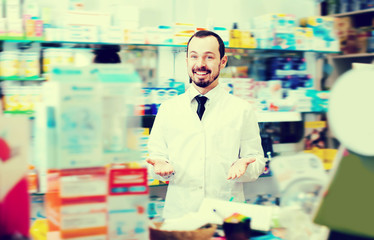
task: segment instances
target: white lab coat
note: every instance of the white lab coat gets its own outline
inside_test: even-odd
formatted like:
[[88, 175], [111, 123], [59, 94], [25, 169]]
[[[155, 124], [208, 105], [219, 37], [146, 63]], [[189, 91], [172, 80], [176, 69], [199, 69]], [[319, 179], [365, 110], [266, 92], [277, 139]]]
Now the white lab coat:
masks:
[[[242, 99], [231, 95], [219, 85], [204, 95], [209, 98], [205, 105], [206, 109], [201, 121], [196, 113], [197, 104], [194, 98], [199, 93], [192, 85], [186, 92], [163, 103], [160, 107], [151, 132], [148, 145], [150, 159], [164, 159], [171, 163], [175, 171], [175, 175], [169, 179], [169, 183], [163, 215], [164, 218], [176, 218], [198, 210], [203, 198], [207, 197], [228, 200], [233, 196], [235, 201], [244, 202], [243, 182], [255, 181], [263, 171], [265, 164], [257, 120], [250, 104]], [[255, 157], [256, 161], [248, 166], [246, 173], [237, 180], [227, 180], [228, 172], [232, 164], [239, 158], [247, 158]], [[157, 179], [163, 179], [159, 176], [155, 176], [152, 170], [153, 176]]]

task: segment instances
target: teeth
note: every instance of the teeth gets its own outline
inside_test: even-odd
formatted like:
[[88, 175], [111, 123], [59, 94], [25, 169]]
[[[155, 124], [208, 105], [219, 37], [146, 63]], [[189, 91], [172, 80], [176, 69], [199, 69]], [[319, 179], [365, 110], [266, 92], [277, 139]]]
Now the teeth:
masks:
[[196, 72], [197, 74], [202, 75], [206, 75], [208, 73], [206, 72]]

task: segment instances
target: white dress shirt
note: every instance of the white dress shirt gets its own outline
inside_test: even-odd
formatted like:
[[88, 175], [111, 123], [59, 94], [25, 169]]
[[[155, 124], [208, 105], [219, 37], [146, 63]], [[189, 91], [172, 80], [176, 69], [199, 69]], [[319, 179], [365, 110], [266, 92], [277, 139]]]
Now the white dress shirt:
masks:
[[[264, 170], [265, 163], [257, 119], [251, 105], [247, 102], [235, 96], [231, 95], [218, 84], [215, 88], [211, 90], [205, 95], [208, 99], [205, 105], [205, 111], [201, 121], [196, 112], [198, 103], [195, 98], [200, 93], [191, 85], [185, 93], [177, 96], [163, 103], [160, 107], [151, 132], [148, 144], [149, 158], [166, 160], [173, 166], [175, 173], [169, 180], [163, 215], [165, 219], [180, 217], [190, 212], [197, 212], [204, 197], [216, 198], [229, 201], [232, 196], [235, 201], [244, 202], [243, 182], [255, 181]], [[240, 158], [247, 158], [255, 157], [256, 161], [248, 166], [247, 170], [243, 176], [234, 180], [227, 180], [228, 172], [232, 164]], [[155, 179], [166, 180], [152, 172]]]

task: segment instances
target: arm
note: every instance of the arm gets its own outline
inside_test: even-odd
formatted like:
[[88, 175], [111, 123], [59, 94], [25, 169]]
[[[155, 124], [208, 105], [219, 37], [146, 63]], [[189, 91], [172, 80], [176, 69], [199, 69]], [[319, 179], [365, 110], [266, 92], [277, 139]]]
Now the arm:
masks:
[[164, 105], [161, 105], [155, 119], [149, 139], [148, 144], [148, 148], [149, 156], [146, 161], [150, 164], [149, 168], [149, 172], [153, 179], [162, 180], [160, 181], [170, 180], [174, 172], [172, 165], [168, 162], [168, 149], [163, 130], [163, 125], [167, 117], [164, 109]]
[[238, 182], [248, 182], [257, 180], [259, 176], [263, 173], [265, 165], [265, 160], [263, 156], [263, 150], [261, 144], [261, 139], [259, 131], [258, 122], [254, 111], [250, 108], [244, 113], [243, 126], [240, 147], [239, 158], [232, 166], [229, 171], [228, 179], [234, 179]]

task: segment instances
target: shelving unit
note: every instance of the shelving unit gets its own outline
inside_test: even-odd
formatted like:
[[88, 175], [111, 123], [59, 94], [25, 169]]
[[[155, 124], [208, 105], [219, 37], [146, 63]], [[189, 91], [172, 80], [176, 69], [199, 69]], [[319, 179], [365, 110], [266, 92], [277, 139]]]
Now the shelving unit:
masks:
[[[101, 45], [119, 45], [123, 49], [131, 51], [140, 51], [145, 50], [158, 51], [163, 50], [174, 52], [186, 52], [186, 45], [177, 45], [171, 44], [167, 45], [163, 44], [118, 43], [104, 42], [84, 42], [62, 41], [47, 41], [40, 39], [33, 39], [15, 38], [1, 37], [0, 35], [0, 43], [10, 42], [16, 44], [20, 47], [27, 47], [35, 44], [40, 45], [40, 49], [51, 47], [68, 48], [79, 49], [79, 48], [92, 50], [97, 48]], [[306, 53], [331, 54], [331, 53], [335, 54], [340, 53], [335, 51], [298, 50], [280, 49], [241, 48], [227, 47], [229, 53], [238, 55], [242, 54], [253, 55], [260, 54], [266, 56], [270, 54], [293, 54], [300, 55]], [[300, 112], [262, 112], [258, 114], [258, 122], [286, 122], [301, 121], [302, 119]], [[0, 77], [0, 81], [43, 81], [47, 79], [40, 77], [41, 78], [4, 77]], [[151, 114], [146, 116], [142, 116], [142, 126], [148, 128], [152, 127], [154, 118]], [[33, 111], [6, 111], [5, 114], [28, 114], [32, 116]]]
[[30, 78], [14, 77], [0, 77], [0, 81], [44, 81], [47, 79], [39, 77], [37, 78]]
[[343, 17], [356, 15], [369, 14], [374, 14], [374, 8], [369, 8], [371, 9], [367, 9], [356, 11], [349, 12], [334, 14], [330, 16], [334, 17]]
[[[90, 49], [95, 49], [95, 46], [100, 45], [118, 45], [127, 47], [142, 48], [151, 49], [157, 47], [168, 48], [185, 49], [187, 45], [163, 44], [156, 44], [134, 43], [128, 43], [120, 42], [122, 43], [106, 42], [92, 42], [70, 41], [48, 41], [40, 39], [36, 40], [19, 38], [10, 40], [6, 37], [0, 36], [0, 41], [14, 42], [16, 43], [25, 44], [38, 43], [42, 45], [40, 46], [46, 45], [49, 47], [51, 47], [47, 45], [60, 45], [62, 47], [68, 47], [66, 48], [72, 47], [76, 45], [81, 45], [86, 47], [83, 48]], [[245, 50], [265, 52], [271, 51], [274, 52], [290, 52], [290, 53], [294, 52], [299, 53], [310, 52], [328, 54], [339, 53], [339, 51], [331, 51], [307, 50], [284, 49], [274, 48], [252, 48], [230, 47], [224, 47], [228, 50]]]
[[345, 59], [362, 58], [372, 58], [374, 57], [374, 53], [357, 53], [355, 54], [336, 55], [331, 57], [336, 60], [337, 59]]
[[[351, 54], [331, 54], [329, 57], [331, 63], [334, 67], [335, 70], [329, 79], [330, 85], [338, 78], [343, 74], [352, 68], [352, 63], [363, 63], [368, 64], [373, 63], [374, 59], [374, 53], [353, 53]], [[342, 13], [330, 15], [330, 16], [339, 18], [350, 17], [352, 20], [352, 26], [355, 28], [359, 28], [365, 26], [371, 26], [372, 24], [374, 13], [374, 8], [369, 8], [371, 9], [367, 9], [356, 11]]]
[[333, 64], [335, 68], [335, 74], [334, 79], [335, 79], [347, 71], [351, 69], [352, 69], [352, 63], [362, 63], [369, 64], [373, 63], [374, 59], [374, 53], [359, 53], [355, 54], [339, 55], [331, 56], [331, 57]]
[[374, 14], [374, 8], [369, 8], [371, 9], [368, 9], [357, 11], [348, 12], [331, 15], [333, 17], [341, 18], [346, 17], [351, 17], [353, 26], [356, 28], [364, 26], [369, 26], [371, 25], [371, 21]]

